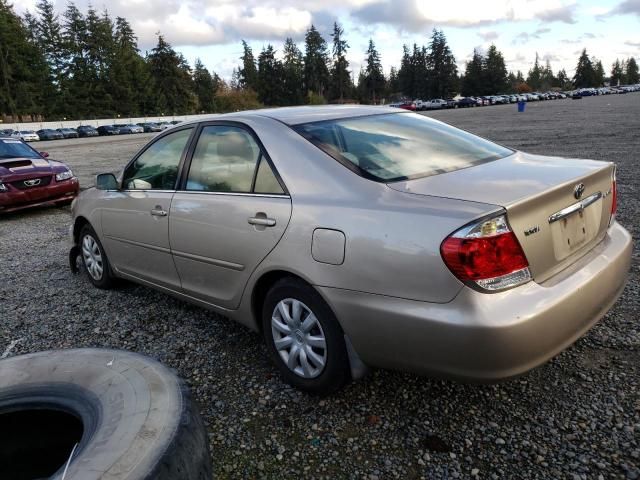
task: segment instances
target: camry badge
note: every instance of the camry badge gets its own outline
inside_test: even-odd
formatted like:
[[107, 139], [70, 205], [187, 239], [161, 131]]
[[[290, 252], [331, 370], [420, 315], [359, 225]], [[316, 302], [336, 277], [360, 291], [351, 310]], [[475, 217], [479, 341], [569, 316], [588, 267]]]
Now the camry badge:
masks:
[[41, 182], [41, 180], [39, 179], [33, 179], [29, 180], [26, 180], [23, 182], [25, 186], [27, 186], [31, 187], [39, 185]]
[[540, 231], [540, 227], [537, 225], [535, 226], [530, 228], [524, 231], [525, 236], [529, 236], [533, 234], [537, 233]]
[[574, 196], [575, 198], [579, 200], [582, 196], [585, 190], [585, 186], [582, 182], [574, 187], [574, 192], [573, 190]]

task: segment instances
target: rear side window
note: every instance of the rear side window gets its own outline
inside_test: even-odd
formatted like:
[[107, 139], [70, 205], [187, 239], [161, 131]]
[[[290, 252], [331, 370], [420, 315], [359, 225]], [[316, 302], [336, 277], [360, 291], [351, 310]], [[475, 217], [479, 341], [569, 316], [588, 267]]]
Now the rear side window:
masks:
[[422, 115], [410, 113], [394, 113], [305, 124], [293, 127], [296, 131], [320, 148], [360, 175], [377, 181], [392, 182], [449, 172], [505, 157], [513, 153], [512, 150], [453, 127], [430, 119]]
[[212, 192], [257, 193], [283, 194], [284, 192], [270, 166], [262, 154], [259, 146], [249, 132], [242, 128], [224, 125], [213, 125], [204, 127], [197, 143], [190, 166], [185, 190], [195, 191]]
[[278, 181], [269, 164], [263, 155], [260, 160], [255, 183], [254, 192], [262, 194], [283, 194], [285, 193]]

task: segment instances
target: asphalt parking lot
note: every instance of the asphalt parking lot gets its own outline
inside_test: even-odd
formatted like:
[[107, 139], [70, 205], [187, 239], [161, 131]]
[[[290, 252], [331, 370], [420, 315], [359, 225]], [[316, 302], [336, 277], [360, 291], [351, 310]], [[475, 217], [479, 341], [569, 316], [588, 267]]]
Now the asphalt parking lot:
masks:
[[[350, 478], [377, 479], [396, 478], [639, 479], [640, 473], [640, 259], [637, 240], [640, 233], [640, 93], [529, 103], [525, 112], [518, 115], [515, 104], [428, 113], [434, 117], [506, 145], [534, 153], [614, 161], [618, 164], [618, 220], [630, 230], [636, 240], [631, 274], [622, 298], [600, 323], [573, 346], [547, 364], [518, 379], [494, 385], [466, 385], [395, 372], [377, 371], [329, 398], [315, 398], [292, 389], [279, 380], [259, 336], [226, 319], [140, 286], [125, 284], [112, 291], [95, 290], [83, 276], [72, 275], [67, 266], [67, 232], [70, 218], [68, 209], [46, 208], [4, 216], [0, 222], [0, 355], [12, 355], [56, 348], [109, 347], [132, 350], [151, 355], [177, 370], [189, 383], [208, 425], [215, 478]], [[117, 170], [150, 138], [151, 134], [36, 143], [35, 147], [69, 163], [85, 187], [92, 183], [94, 173]]]

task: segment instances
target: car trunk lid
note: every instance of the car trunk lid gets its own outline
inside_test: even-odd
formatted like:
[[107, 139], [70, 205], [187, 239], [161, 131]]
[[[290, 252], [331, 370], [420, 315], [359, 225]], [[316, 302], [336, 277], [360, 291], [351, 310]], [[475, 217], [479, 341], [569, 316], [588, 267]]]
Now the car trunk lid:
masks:
[[[614, 167], [612, 163], [531, 155], [519, 152], [506, 158], [443, 174], [389, 184], [390, 188], [407, 193], [445, 197], [497, 205], [505, 208], [508, 220], [528, 259], [533, 278], [539, 282], [543, 282], [585, 254], [605, 237], [611, 213]], [[575, 191], [582, 184], [580, 195]]]

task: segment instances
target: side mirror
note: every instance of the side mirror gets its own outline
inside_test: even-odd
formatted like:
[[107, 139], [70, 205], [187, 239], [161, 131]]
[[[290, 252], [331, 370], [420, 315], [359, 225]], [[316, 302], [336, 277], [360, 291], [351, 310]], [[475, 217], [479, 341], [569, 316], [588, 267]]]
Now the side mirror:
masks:
[[43, 158], [47, 158], [49, 157], [49, 153], [44, 151], [43, 152], [39, 152], [40, 154]]
[[118, 190], [118, 183], [116, 178], [114, 174], [110, 173], [105, 173], [96, 175], [96, 188], [100, 190]]

